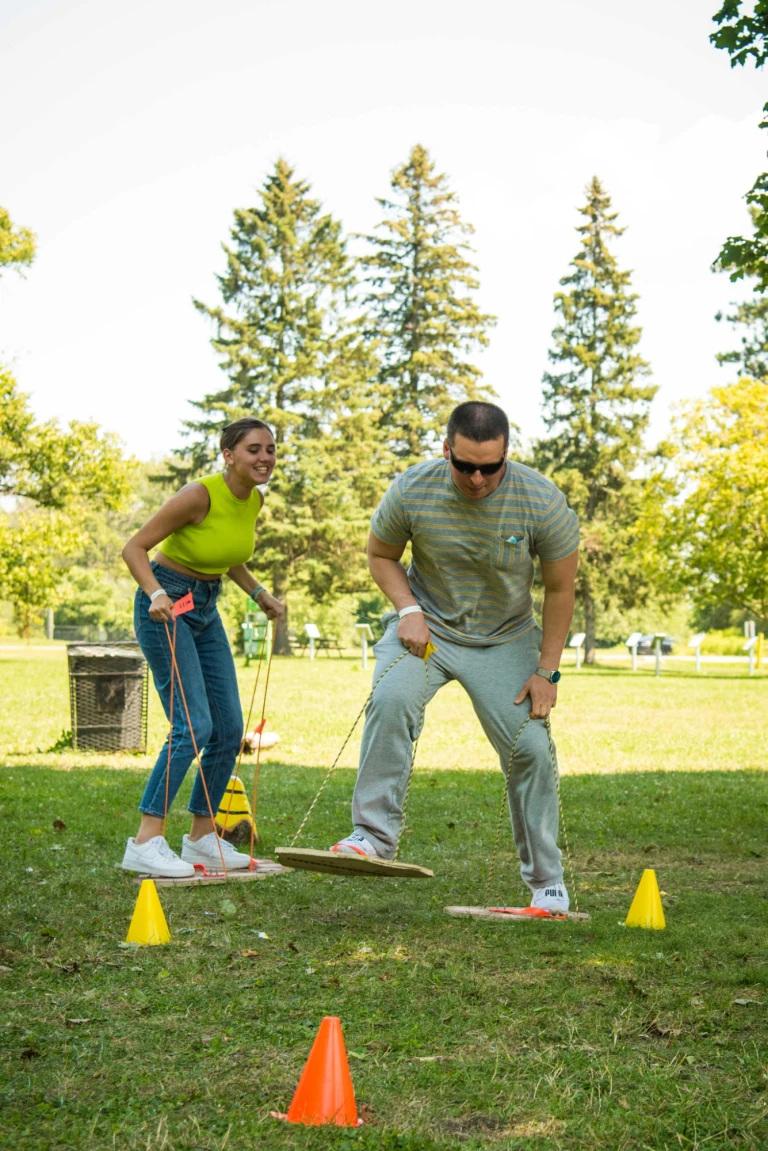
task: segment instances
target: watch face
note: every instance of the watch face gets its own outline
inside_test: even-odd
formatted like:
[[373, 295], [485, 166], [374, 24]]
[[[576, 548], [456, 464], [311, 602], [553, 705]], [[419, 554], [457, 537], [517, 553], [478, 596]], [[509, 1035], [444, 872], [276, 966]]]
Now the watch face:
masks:
[[561, 674], [560, 671], [554, 671], [551, 677], [551, 681], [553, 684], [557, 684], [561, 678]]

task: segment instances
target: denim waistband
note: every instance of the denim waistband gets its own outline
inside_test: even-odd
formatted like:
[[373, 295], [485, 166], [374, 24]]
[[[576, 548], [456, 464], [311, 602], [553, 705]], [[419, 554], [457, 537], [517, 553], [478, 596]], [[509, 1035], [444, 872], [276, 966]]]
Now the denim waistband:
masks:
[[199, 580], [194, 577], [175, 571], [156, 561], [151, 561], [151, 567], [159, 582], [183, 586], [185, 590], [197, 585], [207, 588], [218, 589], [221, 585], [221, 578], [209, 580]]

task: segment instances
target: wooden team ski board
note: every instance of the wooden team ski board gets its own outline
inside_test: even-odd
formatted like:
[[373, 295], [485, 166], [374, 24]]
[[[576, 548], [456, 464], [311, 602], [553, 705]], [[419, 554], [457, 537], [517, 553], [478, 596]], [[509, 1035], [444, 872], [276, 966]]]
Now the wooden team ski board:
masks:
[[277, 847], [274, 852], [280, 863], [290, 868], [309, 870], [344, 876], [371, 876], [401, 878], [433, 878], [434, 874], [431, 870], [411, 864], [348, 853], [285, 847]]
[[484, 907], [464, 906], [449, 906], [444, 909], [451, 916], [511, 922], [521, 922], [534, 920], [557, 921], [562, 922], [566, 920], [587, 920], [591, 917], [587, 913], [569, 912], [564, 915], [544, 914], [531, 914], [538, 909], [524, 908]]
[[287, 873], [291, 869], [275, 863], [271, 860], [258, 860], [258, 866], [253, 870], [230, 870], [226, 872], [203, 869], [193, 877], [170, 878], [143, 874], [137, 875], [133, 881], [139, 885], [144, 879], [152, 879], [157, 887], [182, 887], [224, 883], [230, 881], [238, 882], [262, 879]]

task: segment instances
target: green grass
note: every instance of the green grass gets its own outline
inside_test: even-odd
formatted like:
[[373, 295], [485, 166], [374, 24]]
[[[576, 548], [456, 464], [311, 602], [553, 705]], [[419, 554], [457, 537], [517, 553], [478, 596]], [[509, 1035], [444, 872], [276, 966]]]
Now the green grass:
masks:
[[[434, 868], [434, 881], [364, 881], [297, 873], [251, 884], [160, 891], [173, 939], [167, 947], [121, 948], [138, 889], [114, 866], [135, 823], [135, 806], [147, 769], [144, 761], [33, 754], [66, 727], [66, 676], [56, 652], [1, 661], [2, 692], [0, 799], [4, 825], [0, 943], [2, 1142], [14, 1148], [155, 1151], [357, 1148], [373, 1151], [435, 1151], [446, 1148], [585, 1149], [763, 1149], [768, 1143], [766, 892], [768, 789], [765, 772], [765, 682], [729, 676], [653, 678], [601, 669], [565, 679], [555, 725], [564, 769], [563, 796], [584, 923], [481, 923], [448, 919], [445, 904], [482, 902], [501, 789], [500, 774], [458, 689], [442, 692], [431, 709], [412, 790], [403, 858]], [[268, 713], [283, 739], [262, 775], [260, 822], [263, 854], [290, 838], [365, 695], [367, 679], [348, 661], [277, 663]], [[364, 1127], [357, 1132], [292, 1128], [269, 1118], [269, 1109], [286, 1110], [322, 1015], [341, 1016]], [[325, 846], [347, 826], [352, 773], [340, 770], [333, 778], [308, 829], [307, 846]], [[655, 867], [665, 894], [666, 931], [650, 932], [621, 926], [642, 869]], [[524, 897], [506, 829], [492, 899], [520, 903]], [[169, 839], [176, 844], [187, 824], [180, 803], [170, 818]], [[155, 715], [153, 740], [163, 733]]]

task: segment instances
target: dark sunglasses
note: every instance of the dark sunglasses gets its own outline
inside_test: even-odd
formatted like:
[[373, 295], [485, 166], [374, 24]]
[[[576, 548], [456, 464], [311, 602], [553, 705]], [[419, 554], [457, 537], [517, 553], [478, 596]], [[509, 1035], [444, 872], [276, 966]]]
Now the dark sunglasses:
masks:
[[459, 460], [455, 456], [449, 447], [450, 460], [451, 464], [462, 474], [470, 476], [477, 472], [486, 477], [496, 474], [504, 465], [506, 461], [506, 455], [503, 456], [499, 462], [480, 465]]

